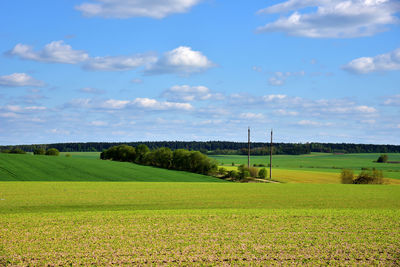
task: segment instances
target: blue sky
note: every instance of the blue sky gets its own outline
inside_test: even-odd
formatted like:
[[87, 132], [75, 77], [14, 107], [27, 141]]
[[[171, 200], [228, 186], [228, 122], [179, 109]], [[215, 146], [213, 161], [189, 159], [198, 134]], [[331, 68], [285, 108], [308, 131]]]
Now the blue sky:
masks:
[[234, 1], [212, 0], [67, 0], [51, 1], [5, 0], [0, 3], [0, 145], [63, 142], [169, 140], [217, 140], [246, 141], [247, 127], [251, 126], [253, 141], [267, 141], [267, 129], [274, 128], [276, 142], [328, 142], [400, 144], [400, 2], [396, 0], [340, 0]]

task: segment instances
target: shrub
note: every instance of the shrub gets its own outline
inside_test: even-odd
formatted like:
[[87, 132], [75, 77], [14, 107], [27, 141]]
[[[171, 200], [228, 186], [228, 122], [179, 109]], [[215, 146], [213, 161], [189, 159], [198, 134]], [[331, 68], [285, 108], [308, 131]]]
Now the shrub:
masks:
[[218, 172], [217, 172], [219, 176], [223, 177], [227, 177], [226, 176], [228, 172], [226, 168], [222, 167], [220, 167], [219, 169], [218, 167]]
[[384, 154], [382, 154], [382, 156], [381, 154], [377, 160], [378, 163], [387, 163], [388, 159], [388, 155]]
[[230, 170], [232, 171], [228, 171], [228, 177], [235, 179], [238, 179], [239, 177], [239, 173], [235, 170]]
[[266, 179], [267, 177], [267, 170], [264, 168], [263, 168], [259, 170], [258, 177], [262, 179]]
[[64, 156], [68, 157], [71, 157], [71, 154], [67, 154]]
[[6, 149], [2, 150], [1, 149], [1, 153], [10, 153], [10, 150]]
[[248, 170], [250, 174], [251, 177], [258, 177], [258, 172], [259, 172], [258, 168], [254, 167], [250, 167], [249, 169], [248, 167]]
[[45, 155], [46, 153], [45, 149], [41, 148], [35, 148], [33, 152], [34, 155]]
[[243, 164], [238, 167], [238, 178], [240, 179], [244, 179], [250, 177], [250, 175], [249, 168]]
[[353, 183], [356, 184], [383, 184], [383, 175], [382, 171], [379, 171], [374, 169], [371, 171], [362, 171], [354, 181], [353, 179]]
[[59, 154], [59, 150], [55, 148], [51, 148], [46, 151], [46, 155], [51, 156], [58, 156]]
[[231, 165], [234, 166], [235, 166], [235, 163], [233, 161]]
[[341, 183], [344, 184], [352, 184], [354, 179], [354, 172], [352, 170], [348, 169], [342, 169], [341, 174]]

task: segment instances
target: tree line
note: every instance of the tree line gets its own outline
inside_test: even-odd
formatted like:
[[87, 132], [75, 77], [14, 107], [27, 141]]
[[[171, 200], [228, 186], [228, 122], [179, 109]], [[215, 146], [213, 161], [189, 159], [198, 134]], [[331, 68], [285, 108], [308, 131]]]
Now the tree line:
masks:
[[[216, 141], [207, 141], [203, 142], [191, 141], [148, 141], [144, 142], [131, 142], [127, 143], [111, 142], [66, 143], [42, 144], [7, 146], [0, 146], [0, 150], [5, 150], [20, 149], [27, 152], [31, 152], [39, 148], [47, 150], [49, 148], [55, 148], [62, 152], [101, 152], [114, 146], [125, 144], [134, 147], [143, 144], [152, 150], [164, 147], [172, 150], [183, 149], [191, 151], [199, 151], [205, 154], [247, 154], [247, 148], [248, 144], [244, 142]], [[400, 145], [385, 145], [363, 144], [339, 143], [274, 143], [273, 150], [273, 154], [287, 154], [291, 155], [308, 154], [312, 152], [339, 153], [400, 153]], [[269, 154], [269, 143], [263, 142], [253, 142], [251, 145], [251, 155], [264, 155]]]
[[191, 151], [184, 149], [177, 149], [173, 151], [167, 147], [162, 147], [151, 150], [145, 144], [141, 144], [135, 147], [127, 145], [122, 145], [114, 146], [104, 151], [100, 154], [100, 158], [104, 160], [110, 160], [127, 162], [131, 162], [143, 165], [153, 166], [161, 168], [185, 171], [207, 175], [215, 174], [217, 170], [217, 164], [215, 160], [209, 158], [199, 151]]

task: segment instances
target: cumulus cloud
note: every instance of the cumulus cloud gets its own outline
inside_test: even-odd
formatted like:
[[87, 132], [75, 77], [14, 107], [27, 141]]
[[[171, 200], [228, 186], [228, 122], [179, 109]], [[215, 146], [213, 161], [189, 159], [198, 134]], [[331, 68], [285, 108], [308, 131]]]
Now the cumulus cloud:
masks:
[[23, 59], [38, 61], [42, 62], [59, 63], [74, 64], [79, 63], [85, 61], [89, 59], [89, 55], [85, 51], [79, 50], [73, 50], [70, 45], [66, 44], [62, 41], [54, 41], [46, 45], [42, 50], [38, 51], [33, 50], [31, 46], [23, 44], [18, 44], [11, 50], [6, 53], [12, 56], [17, 56]]
[[[23, 59], [51, 63], [77, 64], [81, 63], [84, 69], [96, 71], [125, 71], [135, 69], [143, 66], [146, 74], [154, 74], [175, 73], [183, 75], [187, 75], [193, 73], [202, 72], [210, 68], [216, 66], [208, 58], [199, 51], [194, 51], [191, 47], [181, 46], [167, 52], [160, 58], [152, 53], [131, 55], [111, 56], [103, 56], [91, 57], [85, 52], [81, 50], [74, 50], [70, 45], [66, 44], [62, 41], [54, 41], [46, 45], [42, 50], [36, 51], [30, 46], [23, 44], [18, 44], [11, 50], [5, 53], [10, 56], [17, 56]], [[135, 82], [140, 81], [136, 79]]]
[[132, 105], [141, 108], [152, 110], [169, 110], [173, 109], [178, 110], [184, 110], [188, 111], [193, 109], [193, 106], [189, 103], [170, 102], [166, 101], [157, 101], [156, 99], [144, 98], [136, 98], [136, 99], [132, 101]]
[[[400, 3], [396, 0], [306, 0], [288, 0], [288, 1], [268, 7], [257, 12], [260, 14], [286, 14], [293, 11], [290, 15], [281, 17], [275, 21], [258, 28], [258, 32], [283, 32], [289, 35], [316, 38], [350, 38], [366, 36], [371, 36], [383, 31], [387, 30], [387, 25], [396, 24], [400, 22], [396, 15], [400, 10]], [[315, 11], [309, 12], [310, 8], [315, 8]]]
[[376, 57], [363, 57], [355, 59], [350, 62], [343, 67], [344, 70], [354, 73], [359, 74], [364, 74], [374, 72], [400, 70], [400, 48], [388, 53], [375, 56]]
[[206, 70], [214, 66], [214, 64], [205, 56], [199, 51], [194, 51], [191, 47], [183, 46], [179, 47], [167, 52], [159, 59], [153, 64], [151, 64], [147, 69], [145, 73], [152, 74], [176, 73], [181, 74], [187, 74], [205, 71]]
[[223, 99], [223, 95], [218, 93], [214, 94], [215, 93], [211, 93], [210, 89], [204, 86], [198, 86], [180, 85], [176, 85], [166, 90], [162, 93], [162, 97], [166, 98], [169, 101], [178, 101], [176, 102], [183, 101], [188, 102], [198, 100], [222, 99]]
[[143, 17], [148, 17], [160, 19], [175, 13], [185, 13], [193, 6], [202, 1], [200, 0], [94, 0], [91, 2], [86, 2], [80, 5], [76, 6], [76, 9], [82, 12], [84, 16], [91, 17], [98, 16], [108, 18], [120, 18]]
[[97, 57], [91, 58], [85, 63], [84, 68], [89, 70], [112, 71], [124, 71], [134, 69], [146, 65], [153, 63], [157, 61], [157, 57], [150, 55], [135, 55], [133, 56], [115, 56]]
[[130, 102], [129, 100], [120, 100], [111, 99], [104, 101], [101, 105], [101, 107], [109, 109], [121, 109], [126, 107]]
[[0, 76], [0, 86], [11, 87], [15, 87], [32, 86], [37, 87], [44, 86], [44, 82], [37, 80], [34, 78], [25, 73], [15, 73], [8, 75]]

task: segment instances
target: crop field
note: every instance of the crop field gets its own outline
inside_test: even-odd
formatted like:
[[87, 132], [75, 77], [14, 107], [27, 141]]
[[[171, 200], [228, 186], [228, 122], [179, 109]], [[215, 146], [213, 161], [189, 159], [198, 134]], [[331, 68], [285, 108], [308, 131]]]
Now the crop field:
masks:
[[222, 180], [208, 176], [191, 173], [162, 169], [122, 162], [103, 161], [93, 156], [92, 152], [84, 153], [72, 153], [71, 157], [60, 156], [56, 157], [51, 156], [33, 155], [4, 154], [0, 153], [0, 181], [134, 181], [169, 182], [225, 182]]
[[[391, 184], [400, 184], [400, 163], [378, 163], [374, 162], [378, 158], [380, 154], [343, 154], [314, 153], [307, 155], [277, 155], [273, 156], [273, 178], [278, 181], [289, 183], [339, 183], [340, 171], [345, 168], [354, 170], [356, 174], [360, 172], [362, 168], [375, 168], [383, 171], [384, 177], [389, 179], [385, 181]], [[232, 162], [236, 166], [242, 164], [247, 164], [247, 156], [237, 155], [216, 155], [211, 157], [218, 161], [220, 165], [228, 169], [232, 166]], [[251, 156], [251, 164], [263, 164], [267, 166], [269, 162], [269, 156]], [[388, 153], [389, 161], [396, 161], [400, 162], [400, 154]]]
[[400, 265], [400, 187], [388, 185], [332, 185], [271, 184], [205, 183], [69, 182], [0, 182], [0, 265], [131, 265], [140, 264], [167, 265], [291, 265], [295, 264], [320, 265]]

